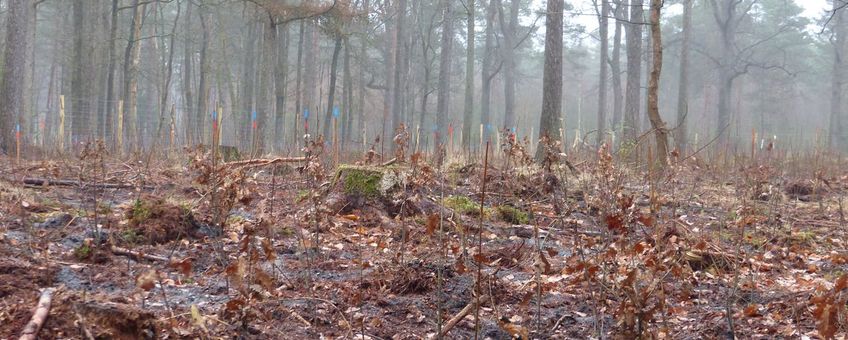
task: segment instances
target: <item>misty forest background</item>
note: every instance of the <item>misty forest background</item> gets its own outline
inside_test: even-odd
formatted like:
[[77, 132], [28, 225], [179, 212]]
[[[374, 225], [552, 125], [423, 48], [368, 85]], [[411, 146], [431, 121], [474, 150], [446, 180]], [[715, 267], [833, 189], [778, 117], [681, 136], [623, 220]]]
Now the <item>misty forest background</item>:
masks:
[[[570, 147], [594, 147], [604, 142], [621, 149], [649, 132], [649, 75], [656, 55], [649, 26], [652, 1], [632, 0], [553, 1], [506, 0], [73, 0], [0, 0], [3, 60], [0, 123], [3, 150], [13, 155], [18, 136], [25, 156], [72, 149], [87, 141], [102, 139], [117, 153], [212, 143], [213, 119], [220, 119], [221, 144], [261, 153], [297, 154], [306, 128], [314, 135], [336, 136], [344, 152], [369, 148], [379, 135], [388, 149], [395, 129], [401, 122], [410, 129], [414, 148], [432, 148], [434, 141], [444, 142], [456, 150], [476, 151], [485, 139], [495, 141], [501, 129], [514, 129], [518, 136], [537, 138], [543, 128]], [[759, 148], [769, 144], [789, 152], [820, 148], [846, 149], [844, 89], [847, 21], [844, 0], [832, 0], [818, 18], [806, 17], [796, 0], [679, 0], [661, 2], [662, 71], [658, 86], [658, 110], [674, 147], [691, 151], [711, 143], [721, 150], [746, 150], [754, 131]], [[562, 62], [561, 80], [561, 116], [541, 117], [547, 24], [562, 28]], [[564, 19], [560, 27], [551, 17], [559, 3]], [[599, 23], [591, 27], [582, 24], [588, 15]]]

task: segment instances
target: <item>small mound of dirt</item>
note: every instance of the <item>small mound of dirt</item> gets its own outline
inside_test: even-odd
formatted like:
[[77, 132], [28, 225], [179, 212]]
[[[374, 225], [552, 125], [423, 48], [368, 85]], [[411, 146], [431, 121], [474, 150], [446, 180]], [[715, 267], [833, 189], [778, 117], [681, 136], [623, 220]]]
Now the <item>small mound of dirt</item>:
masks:
[[191, 211], [187, 208], [176, 205], [162, 198], [151, 196], [146, 196], [135, 201], [129, 208], [126, 213], [128, 224], [119, 237], [120, 241], [127, 243], [138, 243], [161, 244], [187, 237], [196, 237], [199, 227]]
[[824, 187], [820, 186], [816, 186], [808, 181], [795, 181], [797, 182], [792, 182], [786, 185], [785, 190], [787, 196], [791, 199], [797, 199], [803, 201], [809, 201], [819, 199], [826, 191]]
[[[422, 294], [431, 291], [436, 285], [436, 275], [437, 271], [436, 264], [429, 264], [416, 261], [398, 269], [389, 275], [390, 279], [388, 285], [392, 292], [403, 295], [410, 294]], [[453, 277], [454, 273], [450, 267], [446, 267], [442, 268], [444, 277]]]

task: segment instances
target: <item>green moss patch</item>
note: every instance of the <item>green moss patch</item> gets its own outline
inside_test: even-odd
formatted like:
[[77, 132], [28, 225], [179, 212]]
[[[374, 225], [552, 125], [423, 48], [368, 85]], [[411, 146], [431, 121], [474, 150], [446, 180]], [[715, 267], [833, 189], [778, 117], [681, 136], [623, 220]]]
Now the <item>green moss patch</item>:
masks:
[[530, 220], [530, 215], [526, 212], [522, 210], [512, 206], [506, 205], [502, 205], [497, 207], [497, 212], [500, 219], [506, 222], [516, 225], [522, 225], [529, 224]]
[[366, 167], [350, 166], [340, 166], [337, 175], [341, 182], [342, 188], [346, 194], [353, 195], [358, 195], [370, 198], [375, 198], [381, 196], [380, 187], [383, 174], [378, 170]]
[[[467, 196], [459, 195], [453, 195], [445, 198], [443, 201], [444, 206], [453, 210], [461, 214], [472, 216], [479, 216], [480, 212], [480, 204], [474, 201]], [[484, 208], [483, 210], [484, 216], [491, 215], [492, 211], [491, 208]]]

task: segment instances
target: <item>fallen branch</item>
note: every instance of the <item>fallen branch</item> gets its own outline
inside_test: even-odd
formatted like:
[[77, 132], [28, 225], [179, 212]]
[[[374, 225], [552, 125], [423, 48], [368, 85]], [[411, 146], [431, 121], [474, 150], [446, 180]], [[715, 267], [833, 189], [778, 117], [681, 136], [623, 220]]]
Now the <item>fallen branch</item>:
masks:
[[308, 159], [305, 157], [293, 157], [289, 158], [262, 159], [255, 159], [240, 161], [234, 161], [223, 164], [228, 167], [258, 167], [271, 165], [281, 163], [293, 163], [304, 162]]
[[395, 157], [395, 158], [390, 159], [387, 161], [381, 164], [381, 166], [385, 166], [384, 167], [392, 165], [398, 162], [398, 158]]
[[43, 325], [49, 313], [51, 305], [54, 288], [46, 288], [42, 290], [35, 312], [29, 322], [24, 328], [19, 339], [20, 340], [35, 340], [39, 331]]
[[[81, 183], [80, 181], [72, 180], [54, 180], [38, 178], [23, 178], [23, 185], [42, 187], [47, 186], [81, 187], [79, 186], [95, 187], [105, 189], [120, 189], [135, 188], [136, 185], [115, 183]], [[153, 189], [153, 187], [147, 186], [143, 186], [142, 189]]]
[[455, 327], [457, 323], [467, 316], [472, 310], [476, 309], [477, 305], [477, 301], [484, 301], [488, 298], [484, 295], [479, 299], [473, 299], [458, 313], [445, 324], [439, 337], [444, 337], [451, 329]]
[[128, 249], [115, 246], [111, 246], [111, 252], [116, 255], [125, 256], [133, 258], [137, 260], [144, 259], [155, 261], [170, 263], [172, 261], [165, 257], [155, 255], [147, 254], [141, 252], [133, 251]]

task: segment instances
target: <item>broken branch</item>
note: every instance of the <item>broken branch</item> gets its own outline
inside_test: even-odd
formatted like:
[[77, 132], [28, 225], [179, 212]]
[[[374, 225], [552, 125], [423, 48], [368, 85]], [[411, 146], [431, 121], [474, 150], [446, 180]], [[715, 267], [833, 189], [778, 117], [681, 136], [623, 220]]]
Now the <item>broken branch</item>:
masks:
[[291, 163], [304, 162], [308, 159], [305, 157], [291, 157], [289, 158], [261, 159], [256, 159], [240, 161], [236, 161], [225, 163], [225, 166], [230, 167], [253, 167], [266, 166], [281, 163]]
[[484, 295], [479, 299], [473, 299], [458, 313], [446, 323], [441, 332], [440, 337], [444, 337], [451, 329], [455, 327], [457, 323], [467, 316], [472, 310], [476, 309], [478, 301], [484, 301], [488, 298]]
[[19, 339], [20, 340], [35, 340], [48, 315], [51, 305], [54, 288], [44, 288], [42, 291], [35, 311], [30, 321], [24, 328]]

